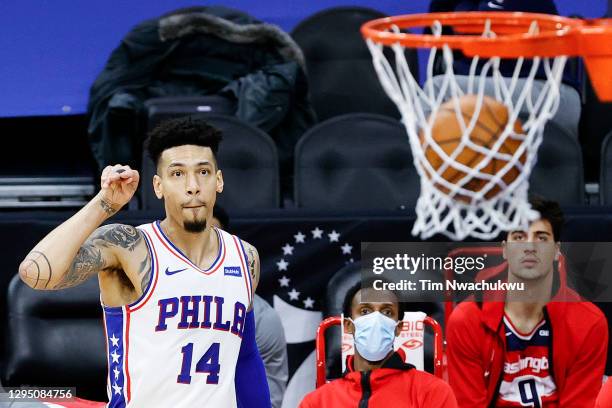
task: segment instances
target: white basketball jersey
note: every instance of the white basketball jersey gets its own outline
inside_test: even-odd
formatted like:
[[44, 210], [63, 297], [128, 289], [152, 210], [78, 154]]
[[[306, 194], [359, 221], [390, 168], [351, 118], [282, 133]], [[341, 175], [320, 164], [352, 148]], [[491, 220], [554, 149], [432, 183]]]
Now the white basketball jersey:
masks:
[[246, 254], [239, 239], [219, 229], [214, 228], [219, 244], [219, 252], [213, 264], [206, 270], [199, 269], [165, 236], [158, 221], [137, 227], [144, 233], [152, 263], [152, 271], [150, 283], [140, 299], [134, 303], [123, 307], [103, 307], [107, 345], [108, 369], [109, 373], [107, 389], [110, 407], [236, 407], [234, 376], [244, 328], [246, 313], [251, 301], [252, 287]]

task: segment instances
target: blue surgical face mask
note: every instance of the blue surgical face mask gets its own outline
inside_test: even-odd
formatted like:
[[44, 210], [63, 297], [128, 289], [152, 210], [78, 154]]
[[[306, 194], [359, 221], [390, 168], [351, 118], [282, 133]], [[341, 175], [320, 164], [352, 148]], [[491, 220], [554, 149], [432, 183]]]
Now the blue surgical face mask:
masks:
[[384, 359], [393, 349], [393, 344], [395, 337], [395, 329], [398, 322], [376, 311], [352, 320], [355, 327], [354, 340], [356, 349], [361, 356], [369, 361], [375, 362]]

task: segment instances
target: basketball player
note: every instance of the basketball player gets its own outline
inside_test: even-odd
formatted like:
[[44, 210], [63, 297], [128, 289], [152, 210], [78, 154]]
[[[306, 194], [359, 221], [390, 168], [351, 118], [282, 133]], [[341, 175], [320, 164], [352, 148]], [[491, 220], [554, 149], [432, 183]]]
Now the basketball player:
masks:
[[259, 257], [254, 246], [210, 225], [217, 194], [223, 191], [223, 178], [215, 157], [221, 138], [221, 132], [200, 119], [180, 118], [164, 122], [151, 132], [147, 149], [158, 169], [152, 180], [156, 196], [164, 201], [165, 219], [137, 227], [118, 224], [100, 225], [131, 200], [139, 183], [139, 173], [125, 165], [109, 166], [102, 171], [100, 192], [76, 214], [55, 229], [39, 242], [20, 265], [19, 272], [23, 281], [37, 290], [56, 290], [76, 286], [94, 275], [98, 276], [104, 315], [109, 367], [108, 389], [109, 407], [270, 407], [270, 400], [264, 369], [255, 344], [252, 301], [259, 278]]
[[460, 407], [478, 408], [493, 407], [525, 407], [548, 408], [555, 407], [592, 408], [600, 389], [605, 367], [608, 342], [607, 321], [602, 312], [592, 303], [581, 300], [578, 294], [566, 285], [565, 279], [554, 266], [560, 247], [559, 239], [564, 216], [556, 202], [533, 199], [530, 205], [541, 214], [541, 218], [531, 223], [527, 231], [510, 231], [502, 245], [504, 258], [508, 261], [491, 271], [496, 279], [507, 272], [507, 282], [524, 282], [531, 299], [512, 300], [513, 294], [507, 293], [504, 301], [464, 302], [458, 305], [450, 317], [447, 330], [449, 381], [455, 393]]

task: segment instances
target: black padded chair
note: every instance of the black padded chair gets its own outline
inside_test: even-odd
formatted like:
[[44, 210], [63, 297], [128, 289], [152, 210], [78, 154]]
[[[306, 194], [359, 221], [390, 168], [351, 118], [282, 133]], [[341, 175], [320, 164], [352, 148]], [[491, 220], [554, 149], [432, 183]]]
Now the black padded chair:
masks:
[[[291, 34], [296, 43], [302, 48], [306, 61], [311, 99], [318, 117], [322, 121], [334, 116], [354, 112], [367, 112], [383, 114], [399, 118], [399, 112], [382, 88], [372, 63], [372, 58], [360, 31], [361, 25], [370, 20], [387, 16], [383, 13], [368, 8], [356, 7], [336, 7], [321, 11], [307, 18], [294, 28]], [[410, 50], [407, 56], [412, 73], [418, 78], [417, 54]]]
[[596, 95], [590, 80], [586, 74], [583, 79], [584, 85], [583, 97], [584, 101], [579, 127], [579, 131], [581, 143], [584, 149], [585, 170], [589, 180], [596, 180], [597, 174], [604, 169], [598, 168], [601, 161], [599, 154], [602, 150], [603, 141], [606, 135], [612, 128], [612, 102], [601, 102]]
[[583, 171], [582, 153], [579, 142], [569, 132], [551, 120], [545, 125], [543, 140], [538, 152], [538, 159], [530, 178], [530, 192], [558, 202], [562, 205], [585, 205], [584, 169]]
[[312, 128], [303, 136], [296, 147], [294, 181], [294, 199], [298, 207], [317, 209], [396, 209], [404, 206], [408, 208], [415, 205], [420, 187], [418, 175], [414, 167], [406, 130], [399, 121], [381, 115], [361, 113], [344, 115], [330, 119]]
[[[334, 316], [338, 316], [342, 314], [343, 302], [349, 290], [361, 281], [361, 262], [356, 262], [347, 265], [334, 274], [327, 284], [324, 307], [323, 312], [325, 317]], [[331, 329], [326, 332], [326, 355], [328, 378], [337, 378], [341, 376], [341, 333], [339, 328]], [[442, 324], [444, 320], [444, 309], [442, 301], [438, 303], [422, 302], [404, 303], [404, 310], [409, 311], [422, 311]], [[427, 330], [425, 332], [425, 347], [424, 351], [425, 367], [426, 371], [433, 373], [433, 336], [431, 332]]]
[[[598, 156], [603, 150], [603, 143], [606, 136], [612, 129], [612, 102], [601, 102], [597, 96], [587, 72], [584, 66], [582, 78], [583, 90], [583, 104], [579, 127], [580, 140], [583, 148], [586, 176], [589, 181], [596, 180], [597, 176], [606, 169], [598, 168], [603, 159]], [[608, 8], [603, 18], [612, 18], [612, 1], [608, 0]]]
[[602, 145], [601, 154], [600, 177], [600, 203], [603, 205], [608, 205], [612, 204], [612, 131], [610, 131], [605, 138]]
[[76, 387], [77, 397], [91, 400], [106, 401], [106, 385], [107, 363], [105, 355], [105, 341], [98, 283], [96, 279], [91, 279], [77, 288], [55, 291], [36, 291], [26, 286], [16, 274], [9, 285], [7, 302], [8, 306], [8, 316], [6, 338], [7, 352], [2, 374], [2, 386], [13, 387], [28, 385], [46, 387], [59, 386]]
[[229, 99], [219, 95], [210, 95], [206, 96], [173, 96], [153, 98], [146, 101], [144, 105], [147, 112], [148, 126], [149, 130], [163, 120], [185, 115], [206, 113], [217, 114], [234, 115], [236, 110], [234, 102]]
[[[197, 113], [190, 116], [203, 118], [213, 125], [223, 131], [223, 139], [220, 145], [217, 157], [224, 178], [225, 184], [223, 193], [217, 196], [217, 202], [227, 210], [246, 209], [278, 208], [280, 204], [280, 188], [277, 149], [272, 139], [264, 132], [232, 116], [217, 114]], [[163, 203], [155, 196], [151, 180], [156, 173], [153, 162], [143, 150], [142, 187], [142, 197], [143, 209], [163, 211]], [[164, 117], [183, 116], [178, 113]]]

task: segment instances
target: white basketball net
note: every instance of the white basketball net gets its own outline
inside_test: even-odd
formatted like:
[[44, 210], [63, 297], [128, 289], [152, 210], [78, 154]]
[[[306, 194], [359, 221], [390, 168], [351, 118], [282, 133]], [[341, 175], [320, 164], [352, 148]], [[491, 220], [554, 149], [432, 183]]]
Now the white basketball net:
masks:
[[[477, 74], [478, 56], [472, 59], [468, 76], [456, 76], [453, 71], [453, 50], [445, 44], [441, 49], [433, 48], [429, 52], [426, 83], [422, 88], [410, 71], [405, 54], [405, 47], [398, 42], [390, 47], [394, 52], [395, 68], [383, 53], [384, 46], [368, 39], [367, 43], [373, 57], [373, 62], [384, 90], [398, 107], [408, 134], [415, 166], [421, 179], [421, 191], [416, 207], [417, 219], [411, 233], [426, 239], [440, 232], [454, 240], [461, 240], [469, 236], [487, 240], [497, 237], [500, 232], [527, 228], [529, 222], [538, 218], [539, 214], [531, 208], [528, 202], [529, 175], [537, 159], [537, 151], [542, 141], [544, 125], [556, 112], [559, 102], [559, 86], [567, 58], [563, 56], [552, 58], [532, 58], [528, 76], [519, 78], [524, 59], [516, 59], [516, 65], [511, 77], [502, 76], [499, 56], [488, 59]], [[485, 93], [507, 107], [509, 119], [498, 139], [487, 147], [473, 142], [469, 137], [477, 124]], [[461, 139], [456, 149], [448, 155], [432, 137], [432, 129], [441, 104], [453, 99], [454, 110], [462, 132]], [[462, 115], [458, 97], [470, 94], [476, 95], [477, 101], [472, 118]], [[484, 156], [475, 166], [469, 167], [455, 160], [466, 147]], [[433, 80], [434, 61], [438, 52], [442, 55], [445, 65], [445, 72]], [[424, 153], [431, 148], [445, 163], [435, 170]], [[449, 168], [462, 172], [463, 178], [452, 183], [441, 176]], [[520, 141], [518, 149], [509, 155], [503, 147], [508, 138]], [[545, 72], [546, 79], [541, 80], [542, 86], [537, 94], [532, 89], [538, 70]], [[492, 159], [505, 164], [494, 174], [482, 171], [490, 164]], [[516, 134], [514, 125], [520, 113], [524, 134]], [[433, 35], [441, 36], [443, 26], [437, 21], [432, 27]], [[503, 178], [510, 170], [515, 173], [519, 175], [506, 185]], [[484, 186], [476, 192], [466, 188], [474, 180]], [[495, 36], [487, 23], [482, 36]], [[538, 27], [534, 21], [529, 31], [537, 33]]]

